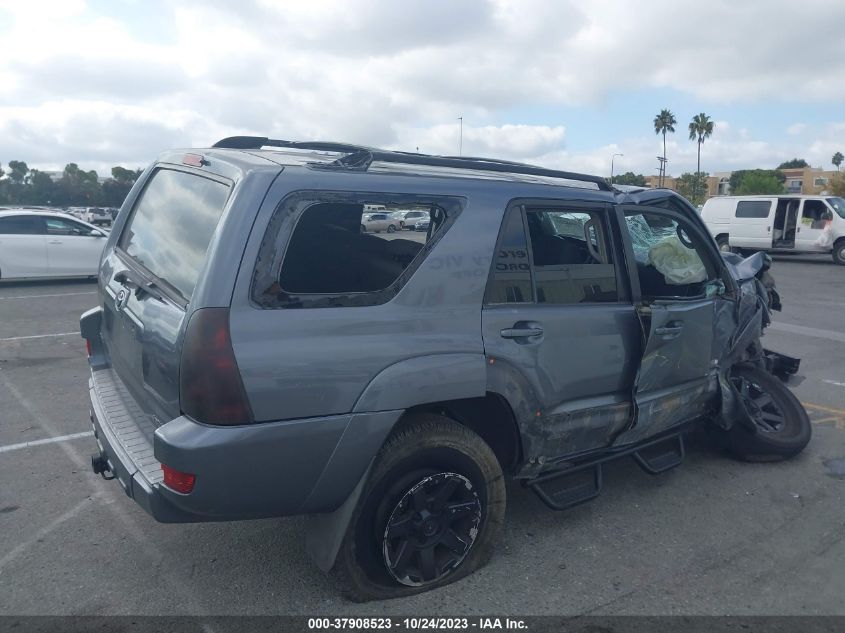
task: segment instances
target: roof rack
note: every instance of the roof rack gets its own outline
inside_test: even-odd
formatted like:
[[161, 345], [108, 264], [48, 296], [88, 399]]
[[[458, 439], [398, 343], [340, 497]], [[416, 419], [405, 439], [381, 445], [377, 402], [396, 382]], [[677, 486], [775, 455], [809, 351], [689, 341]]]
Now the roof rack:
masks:
[[459, 168], [495, 172], [540, 176], [592, 183], [605, 192], [614, 190], [603, 177], [549, 169], [527, 164], [496, 159], [459, 156], [439, 156], [399, 151], [384, 150], [357, 145], [333, 142], [307, 141], [289, 141], [264, 137], [234, 136], [222, 139], [214, 144], [212, 148], [247, 149], [257, 150], [266, 147], [272, 147], [343, 153], [345, 155], [330, 163], [313, 163], [312, 167], [323, 169], [340, 169], [360, 171], [366, 171], [373, 161], [431, 166]]

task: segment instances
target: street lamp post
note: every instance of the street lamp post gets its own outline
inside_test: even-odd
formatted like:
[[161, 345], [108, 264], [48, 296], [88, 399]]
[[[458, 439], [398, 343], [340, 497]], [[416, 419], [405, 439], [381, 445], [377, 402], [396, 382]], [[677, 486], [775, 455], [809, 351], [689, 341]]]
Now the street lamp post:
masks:
[[614, 163], [615, 158], [617, 155], [621, 157], [625, 155], [621, 153], [614, 153], [613, 155], [612, 153], [611, 164], [611, 168], [610, 181], [611, 185], [613, 183]]
[[462, 122], [463, 120], [462, 116], [458, 118], [460, 127], [459, 130], [459, 156], [463, 155], [462, 154]]

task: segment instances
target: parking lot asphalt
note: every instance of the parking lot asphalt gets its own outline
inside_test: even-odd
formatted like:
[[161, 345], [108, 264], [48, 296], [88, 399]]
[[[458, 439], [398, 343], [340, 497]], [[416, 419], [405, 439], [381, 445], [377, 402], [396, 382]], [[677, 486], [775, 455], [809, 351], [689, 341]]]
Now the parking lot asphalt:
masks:
[[[785, 308], [763, 340], [769, 348], [802, 358], [803, 382], [793, 387], [814, 420], [814, 438], [801, 456], [785, 463], [746, 464], [732, 461], [699, 436], [690, 439], [686, 463], [669, 473], [655, 477], [644, 474], [628, 459], [605, 468], [605, 491], [596, 501], [563, 513], [550, 512], [528, 491], [511, 484], [504, 535], [490, 564], [464, 581], [413, 598], [357, 605], [343, 599], [330, 580], [311, 564], [304, 550], [304, 522], [299, 518], [202, 525], [158, 525], [127, 497], [116, 482], [106, 482], [91, 472], [89, 458], [94, 448], [88, 420], [87, 369], [83, 342], [78, 335], [78, 316], [96, 301], [93, 282], [0, 284], [0, 614], [205, 614], [328, 614], [349, 615], [410, 614], [845, 614], [845, 326], [845, 268], [833, 265], [828, 257], [778, 257], [773, 268]], [[62, 441], [28, 445], [24, 443], [66, 436]]]

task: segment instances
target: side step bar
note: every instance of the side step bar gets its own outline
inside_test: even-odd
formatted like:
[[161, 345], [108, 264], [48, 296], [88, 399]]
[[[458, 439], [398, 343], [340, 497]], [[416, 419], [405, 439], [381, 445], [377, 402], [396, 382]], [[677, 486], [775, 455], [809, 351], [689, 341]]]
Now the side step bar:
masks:
[[602, 467], [604, 463], [630, 455], [646, 473], [654, 475], [665, 472], [679, 465], [685, 457], [683, 431], [645, 443], [626, 448], [571, 467], [546, 473], [527, 481], [526, 485], [534, 491], [543, 503], [553, 510], [561, 511], [594, 499], [600, 494], [603, 483]]

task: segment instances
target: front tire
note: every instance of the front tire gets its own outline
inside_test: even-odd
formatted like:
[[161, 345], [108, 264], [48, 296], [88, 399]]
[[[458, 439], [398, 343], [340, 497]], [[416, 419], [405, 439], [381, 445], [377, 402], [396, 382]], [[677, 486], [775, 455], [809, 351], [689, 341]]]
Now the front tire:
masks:
[[743, 424], [736, 424], [724, 434], [725, 446], [733, 456], [744, 461], [778, 461], [791, 458], [800, 453], [810, 441], [812, 433], [811, 423], [804, 407], [794, 394], [778, 379], [761, 368], [744, 366], [733, 368], [730, 379], [754, 426], [754, 431]]
[[396, 231], [396, 229], [394, 225], [389, 225], [387, 229], [388, 234], [389, 233], [392, 233]]
[[346, 533], [335, 568], [346, 595], [356, 601], [393, 598], [411, 595], [449, 584], [472, 573], [490, 558], [504, 519], [506, 495], [501, 467], [491, 448], [473, 431], [445, 417], [432, 414], [416, 415], [390, 437], [380, 451]]

